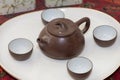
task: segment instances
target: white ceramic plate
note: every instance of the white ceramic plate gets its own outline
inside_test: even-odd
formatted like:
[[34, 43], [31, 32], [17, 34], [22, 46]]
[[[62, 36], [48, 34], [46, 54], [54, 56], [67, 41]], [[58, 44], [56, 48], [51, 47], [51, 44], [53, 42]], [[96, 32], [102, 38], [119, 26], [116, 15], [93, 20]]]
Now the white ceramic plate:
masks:
[[[34, 12], [27, 14], [22, 15], [14, 18], [4, 23], [0, 28], [0, 63], [3, 68], [9, 73], [15, 77], [22, 80], [73, 80], [69, 75], [66, 68], [66, 64], [67, 60], [57, 60], [49, 58], [44, 55], [39, 48], [37, 43], [36, 40], [40, 32], [44, 27], [44, 26], [41, 21], [41, 11], [36, 11], [38, 12]], [[91, 25], [90, 28], [86, 34], [85, 32], [85, 47], [83, 51], [79, 56], [83, 56], [89, 58], [93, 63], [93, 69], [90, 75], [87, 79], [88, 80], [102, 80], [112, 74], [120, 65], [120, 25], [115, 19], [110, 16], [106, 14], [95, 10], [82, 8], [59, 8], [65, 13], [66, 17], [74, 21], [74, 22], [82, 18], [83, 17], [89, 17], [91, 21]], [[28, 60], [24, 61], [17, 61], [13, 59], [9, 53], [8, 48], [8, 43], [15, 38], [26, 38], [32, 41], [34, 45], [34, 50], [32, 55]], [[114, 27], [118, 32], [118, 36], [116, 42], [110, 47], [105, 47], [107, 48], [100, 47], [94, 42], [92, 34], [94, 28], [101, 25], [109, 25]]]

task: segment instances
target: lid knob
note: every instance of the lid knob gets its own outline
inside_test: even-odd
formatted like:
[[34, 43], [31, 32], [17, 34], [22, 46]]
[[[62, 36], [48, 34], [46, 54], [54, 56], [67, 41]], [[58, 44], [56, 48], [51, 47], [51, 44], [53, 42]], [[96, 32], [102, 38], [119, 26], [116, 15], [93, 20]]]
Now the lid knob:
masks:
[[49, 23], [48, 22], [47, 28], [48, 32], [55, 36], [64, 37], [62, 36], [67, 36], [73, 33], [77, 27], [76, 26], [72, 21], [64, 18], [58, 18], [60, 19], [56, 19], [52, 21]]

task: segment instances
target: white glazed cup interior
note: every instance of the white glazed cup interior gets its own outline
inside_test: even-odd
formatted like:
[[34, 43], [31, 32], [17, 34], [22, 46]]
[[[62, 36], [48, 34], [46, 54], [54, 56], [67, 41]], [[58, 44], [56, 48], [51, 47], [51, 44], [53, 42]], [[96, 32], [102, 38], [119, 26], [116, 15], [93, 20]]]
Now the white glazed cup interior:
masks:
[[67, 65], [68, 71], [69, 69], [72, 73], [79, 74], [83, 74], [87, 73], [92, 70], [93, 65], [91, 61], [87, 58], [83, 57], [77, 57], [75, 58], [74, 58], [68, 61]]
[[27, 39], [22, 38], [18, 38], [13, 40], [9, 43], [8, 47], [11, 52], [15, 54], [25, 54], [29, 52], [33, 49], [33, 45], [32, 42]]
[[64, 15], [63, 11], [62, 11], [58, 9], [46, 9], [48, 10], [44, 10], [41, 15], [42, 19], [45, 21], [49, 22], [54, 19], [59, 18], [64, 18], [65, 15]]
[[103, 26], [99, 26], [94, 29], [93, 33], [94, 37], [98, 39], [98, 40], [105, 41], [113, 40], [115, 37], [116, 39], [117, 33], [116, 29], [111, 26], [105, 25], [101, 25]]

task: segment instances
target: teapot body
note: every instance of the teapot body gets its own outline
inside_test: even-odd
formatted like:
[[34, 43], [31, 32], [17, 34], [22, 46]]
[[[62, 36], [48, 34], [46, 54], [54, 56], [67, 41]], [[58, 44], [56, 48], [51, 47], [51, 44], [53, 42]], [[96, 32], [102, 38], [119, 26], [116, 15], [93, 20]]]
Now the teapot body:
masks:
[[[37, 41], [39, 45], [39, 46], [43, 52], [43, 53], [49, 57], [56, 59], [69, 59], [73, 57], [77, 56], [81, 53], [84, 48], [85, 43], [84, 34], [88, 29], [90, 24], [90, 22], [88, 18], [83, 18], [78, 21], [75, 23], [72, 21], [68, 19], [62, 18], [58, 18], [60, 19], [56, 19], [48, 23], [41, 32], [37, 40]], [[81, 30], [78, 28], [80, 24], [84, 23], [82, 22], [86, 22], [85, 28], [82, 30]]]
[[57, 37], [53, 35], [49, 34], [50, 33], [46, 30], [47, 28], [45, 27], [42, 31], [40, 35], [39, 34], [39, 38], [38, 40], [39, 46], [43, 52], [43, 53], [49, 57], [57, 59], [68, 59], [79, 55], [83, 49], [84, 47], [85, 42], [84, 39], [83, 33], [78, 29], [76, 29], [76, 31], [72, 34], [68, 36], [64, 37]]

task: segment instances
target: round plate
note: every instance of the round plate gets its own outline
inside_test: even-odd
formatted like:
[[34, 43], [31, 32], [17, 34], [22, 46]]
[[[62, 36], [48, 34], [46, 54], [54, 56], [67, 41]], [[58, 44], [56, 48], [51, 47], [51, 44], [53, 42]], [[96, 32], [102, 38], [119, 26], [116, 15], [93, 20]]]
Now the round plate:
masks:
[[[68, 73], [66, 68], [66, 64], [67, 60], [58, 60], [52, 59], [44, 55], [39, 48], [39, 47], [36, 40], [44, 26], [41, 20], [41, 12], [43, 11], [36, 11], [38, 12], [34, 12], [22, 15], [14, 18], [4, 23], [0, 28], [0, 63], [3, 68], [10, 74], [19, 79], [24, 80], [73, 80]], [[89, 58], [93, 63], [93, 69], [90, 75], [87, 79], [88, 80], [102, 80], [104, 79], [113, 73], [120, 65], [120, 24], [115, 19], [108, 15], [99, 11], [90, 9], [80, 8], [60, 8], [65, 14], [66, 18], [68, 18], [75, 22], [80, 19], [84, 17], [89, 17], [91, 21], [90, 29], [84, 34], [85, 38], [85, 47], [83, 51], [79, 56], [83, 56]], [[8, 50], [8, 45], [11, 40], [15, 39], [18, 38], [26, 38], [32, 41], [34, 45], [34, 49], [32, 54], [30, 58], [28, 60], [24, 61], [17, 61], [12, 58]], [[93, 29], [98, 26], [100, 26], [101, 25], [108, 25], [112, 26], [118, 31], [118, 35], [116, 41], [112, 46], [108, 47], [99, 47], [95, 42], [93, 38]], [[82, 23], [81, 27], [83, 25]]]

